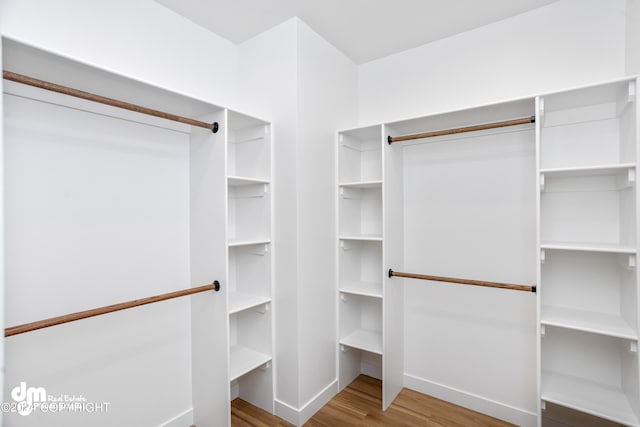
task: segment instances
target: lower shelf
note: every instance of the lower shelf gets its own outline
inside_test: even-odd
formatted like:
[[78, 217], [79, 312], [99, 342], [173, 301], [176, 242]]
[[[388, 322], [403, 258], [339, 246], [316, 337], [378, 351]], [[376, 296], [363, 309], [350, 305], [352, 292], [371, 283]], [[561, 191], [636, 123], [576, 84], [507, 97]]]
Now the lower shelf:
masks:
[[236, 345], [231, 347], [230, 352], [230, 364], [229, 381], [233, 381], [254, 369], [272, 360], [271, 356], [248, 348]]
[[382, 335], [379, 331], [375, 331], [363, 329], [358, 329], [339, 341], [339, 344], [363, 350], [377, 354], [382, 354]]
[[542, 376], [542, 400], [553, 403], [609, 420], [631, 426], [640, 427], [640, 422], [634, 413], [624, 392], [620, 389], [578, 378], [545, 371]]

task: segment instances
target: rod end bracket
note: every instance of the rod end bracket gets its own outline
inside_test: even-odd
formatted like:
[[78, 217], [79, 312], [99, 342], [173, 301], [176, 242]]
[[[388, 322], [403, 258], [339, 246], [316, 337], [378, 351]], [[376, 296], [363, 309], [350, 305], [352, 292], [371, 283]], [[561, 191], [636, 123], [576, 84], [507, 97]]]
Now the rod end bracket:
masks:
[[213, 133], [217, 133], [219, 129], [219, 125], [218, 122], [214, 122], [213, 124], [212, 122], [212, 131]]
[[530, 118], [531, 123], [535, 123], [536, 122], [536, 118], [535, 115], [532, 115]]
[[393, 140], [392, 136], [389, 135], [387, 138], [387, 142], [390, 146], [393, 142]]
[[220, 282], [218, 280], [214, 280], [212, 284], [213, 284], [214, 288], [214, 289], [217, 293], [219, 291], [221, 286], [220, 287]]
[[394, 277], [393, 276], [394, 271], [391, 269], [389, 269], [388, 272], [388, 277], [390, 278]]
[[531, 292], [533, 293], [537, 293], [537, 286], [532, 286], [531, 288]]

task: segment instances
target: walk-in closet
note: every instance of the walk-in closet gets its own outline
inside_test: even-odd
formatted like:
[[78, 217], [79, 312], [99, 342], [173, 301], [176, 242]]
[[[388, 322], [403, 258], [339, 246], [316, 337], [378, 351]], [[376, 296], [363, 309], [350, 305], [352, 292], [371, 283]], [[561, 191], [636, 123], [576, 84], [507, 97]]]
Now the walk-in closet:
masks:
[[68, 0], [0, 0], [0, 171], [0, 318], [6, 334], [0, 348], [0, 426], [307, 427], [429, 425], [507, 427], [640, 427], [640, 273], [638, 269], [640, 129], [640, 0], [353, 1], [153, 0], [75, 2]]

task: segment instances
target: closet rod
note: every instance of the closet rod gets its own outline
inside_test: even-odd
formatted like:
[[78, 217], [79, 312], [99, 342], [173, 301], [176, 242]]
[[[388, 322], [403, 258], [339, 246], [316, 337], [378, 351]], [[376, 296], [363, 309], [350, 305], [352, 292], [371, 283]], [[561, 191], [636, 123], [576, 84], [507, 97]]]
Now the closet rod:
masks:
[[433, 137], [469, 132], [491, 129], [526, 124], [535, 123], [535, 116], [528, 117], [503, 121], [483, 124], [457, 128], [429, 132], [409, 135], [392, 137], [393, 136], [388, 136], [387, 141], [389, 145], [396, 142]]
[[12, 81], [67, 95], [107, 105], [132, 111], [166, 119], [194, 126], [208, 129], [215, 133], [219, 130], [218, 122], [208, 123], [161, 111], [118, 100], [71, 88], [9, 71], [3, 69], [3, 78]]
[[88, 310], [64, 315], [11, 327], [5, 329], [5, 337], [16, 335], [61, 324], [127, 309], [171, 299], [212, 290], [219, 291], [220, 287], [220, 283], [216, 280], [211, 284], [191, 288], [140, 299], [130, 301]]
[[536, 293], [536, 286], [515, 284], [484, 281], [437, 276], [408, 273], [400, 272], [396, 272], [389, 268], [388, 275], [390, 277], [399, 277], [426, 280], [445, 282], [469, 285], [478, 286], [498, 288], [503, 289], [523, 291]]

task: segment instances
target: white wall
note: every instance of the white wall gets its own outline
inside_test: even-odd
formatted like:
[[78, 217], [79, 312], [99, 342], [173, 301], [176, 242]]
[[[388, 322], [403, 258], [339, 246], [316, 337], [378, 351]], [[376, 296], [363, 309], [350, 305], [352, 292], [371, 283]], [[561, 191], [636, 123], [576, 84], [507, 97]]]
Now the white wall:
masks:
[[151, 0], [102, 0], [86, 2], [71, 0], [4, 0], [1, 5], [0, 24], [3, 36], [119, 74], [208, 101], [215, 104], [234, 107], [236, 98], [237, 47], [230, 42], [198, 26]]
[[362, 125], [429, 114], [526, 96], [623, 76], [625, 65], [625, 0], [561, 0], [547, 6], [477, 29], [359, 66], [358, 99], [359, 121]]
[[626, 74], [631, 75], [640, 74], [640, 0], [627, 0], [626, 5]]
[[298, 404], [298, 358], [299, 350], [298, 327], [297, 238], [297, 187], [296, 183], [297, 129], [297, 20], [290, 20], [239, 45], [238, 106], [242, 111], [272, 121], [274, 134], [273, 159], [273, 183], [274, 235], [274, 295], [276, 366], [276, 398], [296, 408]]
[[[433, 275], [512, 283], [536, 284], [535, 134], [532, 130], [404, 146], [404, 199], [405, 271]], [[520, 426], [535, 426], [536, 398], [536, 294], [412, 280], [405, 280], [405, 386], [508, 421]]]
[[[4, 120], [0, 119], [0, 242], [4, 242], [4, 179], [4, 133], [3, 128]], [[4, 298], [4, 293], [5, 285], [4, 274], [0, 274], [0, 328], [4, 329], [4, 307], [5, 303]], [[4, 362], [4, 339], [0, 344], [0, 384], [4, 384], [5, 363]], [[4, 243], [0, 245], [0, 271], [4, 272]], [[3, 106], [3, 98], [0, 96], [0, 118], [4, 117]], [[0, 69], [2, 69], [2, 44], [0, 41]], [[3, 397], [3, 387], [0, 387], [0, 402], [4, 402]], [[0, 80], [0, 94], [3, 90], [4, 80]], [[0, 425], [2, 425], [2, 419], [3, 415], [0, 410]], [[0, 34], [2, 30], [2, 26], [0, 23]]]
[[297, 169], [298, 219], [299, 319], [300, 329], [300, 404], [305, 405], [320, 391], [334, 382], [336, 378], [335, 362], [336, 352], [336, 288], [329, 283], [336, 276], [335, 253], [336, 249], [334, 216], [335, 208], [334, 165], [335, 147], [335, 130], [350, 127], [356, 122], [357, 83], [357, 72], [355, 64], [300, 20], [299, 27], [298, 109], [299, 113]]
[[[11, 326], [172, 291], [189, 285], [189, 135], [134, 122], [130, 113], [122, 116], [125, 120], [108, 117], [111, 109], [13, 83], [11, 93], [3, 95], [6, 111], [4, 118], [6, 233], [4, 241], [6, 252], [6, 323]], [[110, 405], [98, 414], [87, 412], [54, 414], [38, 411], [26, 417], [13, 413], [5, 414], [5, 423], [16, 426], [55, 424], [74, 425], [160, 425], [191, 408], [190, 326], [189, 299], [180, 299], [96, 317], [5, 339], [6, 374], [4, 388], [5, 396], [23, 380], [31, 387], [44, 387], [49, 396], [81, 395], [89, 402]], [[33, 100], [43, 96], [44, 102]]]
[[[336, 378], [335, 362], [336, 340], [335, 288], [329, 283], [335, 271], [333, 230], [334, 194], [333, 182], [334, 154], [334, 129], [355, 124], [356, 108], [356, 65], [349, 60], [296, 17], [240, 45], [239, 52], [239, 108], [246, 112], [273, 120], [275, 133], [274, 156], [275, 261], [276, 359], [276, 413], [300, 425], [331, 392]], [[326, 388], [326, 393], [315, 397]]]

